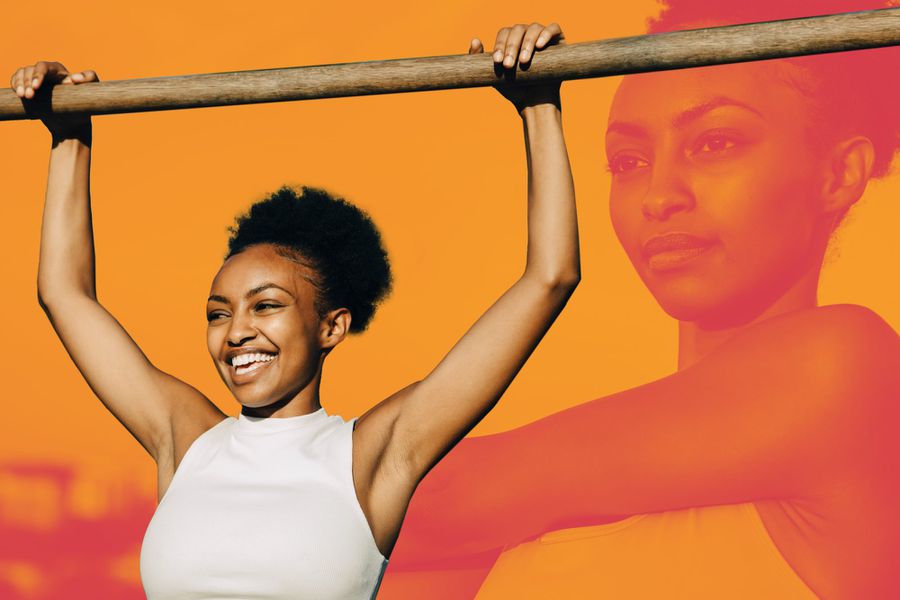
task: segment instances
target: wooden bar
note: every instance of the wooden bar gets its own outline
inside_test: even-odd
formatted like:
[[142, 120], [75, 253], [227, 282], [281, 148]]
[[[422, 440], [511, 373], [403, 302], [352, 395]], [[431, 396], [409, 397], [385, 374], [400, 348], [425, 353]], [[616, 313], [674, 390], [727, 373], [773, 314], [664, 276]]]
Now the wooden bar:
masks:
[[[507, 81], [495, 71], [490, 53], [472, 56], [458, 55], [138, 79], [56, 86], [30, 100], [19, 98], [12, 89], [0, 90], [0, 120], [34, 119], [47, 110], [56, 113], [87, 112], [95, 115], [273, 102], [489, 86]], [[823, 16], [645, 35], [551, 47], [540, 52], [529, 69], [516, 71], [515, 80], [524, 84], [546, 80], [566, 80], [618, 75], [900, 45], [900, 7]]]

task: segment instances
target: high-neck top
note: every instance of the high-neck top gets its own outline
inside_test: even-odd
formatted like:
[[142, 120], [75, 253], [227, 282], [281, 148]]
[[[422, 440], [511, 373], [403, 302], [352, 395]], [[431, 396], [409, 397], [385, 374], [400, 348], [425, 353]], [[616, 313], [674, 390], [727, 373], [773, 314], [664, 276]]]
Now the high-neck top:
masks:
[[321, 409], [296, 417], [227, 417], [197, 438], [187, 450], [145, 533], [140, 558], [141, 580], [149, 600], [224, 599], [292, 600], [305, 599], [373, 599], [387, 562], [378, 549], [356, 495], [352, 474], [352, 436], [355, 419], [346, 421]]

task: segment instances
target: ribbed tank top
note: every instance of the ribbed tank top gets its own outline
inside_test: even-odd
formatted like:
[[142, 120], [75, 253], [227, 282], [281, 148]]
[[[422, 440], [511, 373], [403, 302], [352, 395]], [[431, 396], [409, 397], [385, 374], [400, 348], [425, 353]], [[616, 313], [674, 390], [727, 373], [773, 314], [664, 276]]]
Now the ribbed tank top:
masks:
[[695, 508], [634, 516], [618, 522], [596, 526], [556, 531], [510, 549], [501, 555], [476, 596], [477, 600], [566, 598], [571, 600], [602, 599], [631, 600], [654, 598], [702, 600], [815, 600], [816, 596], [786, 562], [769, 536], [753, 503]]
[[370, 600], [375, 594], [387, 564], [377, 547], [357, 498], [352, 475], [352, 436], [355, 419], [348, 421], [320, 410], [306, 415], [284, 418], [228, 417], [201, 435], [189, 446], [152, 518], [143, 539], [140, 558], [141, 579], [148, 600], [240, 599], [249, 600], [351, 599]]

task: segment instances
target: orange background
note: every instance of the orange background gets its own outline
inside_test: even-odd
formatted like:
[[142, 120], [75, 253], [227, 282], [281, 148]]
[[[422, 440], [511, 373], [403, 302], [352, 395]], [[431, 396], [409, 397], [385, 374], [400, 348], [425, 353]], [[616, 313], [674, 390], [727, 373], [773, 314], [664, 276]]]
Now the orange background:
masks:
[[[491, 89], [481, 89], [96, 117], [92, 183], [99, 297], [157, 366], [195, 385], [230, 415], [239, 408], [217, 376], [206, 350], [204, 308], [211, 280], [221, 261], [232, 217], [284, 183], [322, 186], [369, 210], [383, 232], [395, 269], [395, 289], [366, 333], [345, 343], [328, 361], [321, 397], [328, 412], [355, 416], [399, 388], [426, 374], [484, 309], [520, 274], [525, 254], [525, 165], [521, 126], [513, 108]], [[155, 501], [155, 464], [90, 392], [37, 305], [36, 284], [40, 221], [50, 137], [38, 122], [0, 122], [3, 272], [2, 417], [0, 421], [0, 597], [42, 598], [90, 573], [89, 583], [108, 577], [115, 592], [140, 597], [137, 552]], [[23, 3], [7, 3], [0, 47], [0, 82], [18, 67], [39, 60], [60, 60], [73, 71], [92, 68], [105, 80], [464, 53], [471, 36], [480, 36], [490, 48], [498, 26], [516, 22], [559, 21], [571, 42], [644, 33], [644, 20], [659, 10], [652, 0], [623, 3], [521, 1], [509, 6], [467, 0], [449, 5], [420, 2], [343, 3], [85, 2], [78, 9], [55, 0], [36, 10]], [[662, 313], [633, 271], [609, 224], [602, 140], [608, 108], [618, 79], [570, 82], [563, 86], [564, 121], [578, 194], [584, 280], [563, 314], [498, 406], [476, 430], [476, 434], [504, 430], [580, 402], [644, 383], [675, 370], [676, 323]], [[900, 330], [899, 284], [889, 256], [900, 215], [900, 179], [874, 182], [839, 234], [822, 277], [821, 302], [867, 304]]]

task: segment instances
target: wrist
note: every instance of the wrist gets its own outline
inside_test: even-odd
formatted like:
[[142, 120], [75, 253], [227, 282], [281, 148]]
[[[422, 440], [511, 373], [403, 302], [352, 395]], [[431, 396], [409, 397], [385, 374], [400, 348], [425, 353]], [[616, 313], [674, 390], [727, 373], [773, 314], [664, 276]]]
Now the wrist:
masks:
[[82, 144], [89, 147], [92, 145], [92, 127], [90, 123], [73, 128], [63, 130], [51, 131], [51, 139], [52, 147], [54, 148], [62, 144], [69, 145], [73, 145]]
[[532, 103], [521, 107], [517, 107], [520, 115], [524, 120], [550, 114], [557, 115], [561, 113], [561, 104], [558, 97], [555, 99]]

